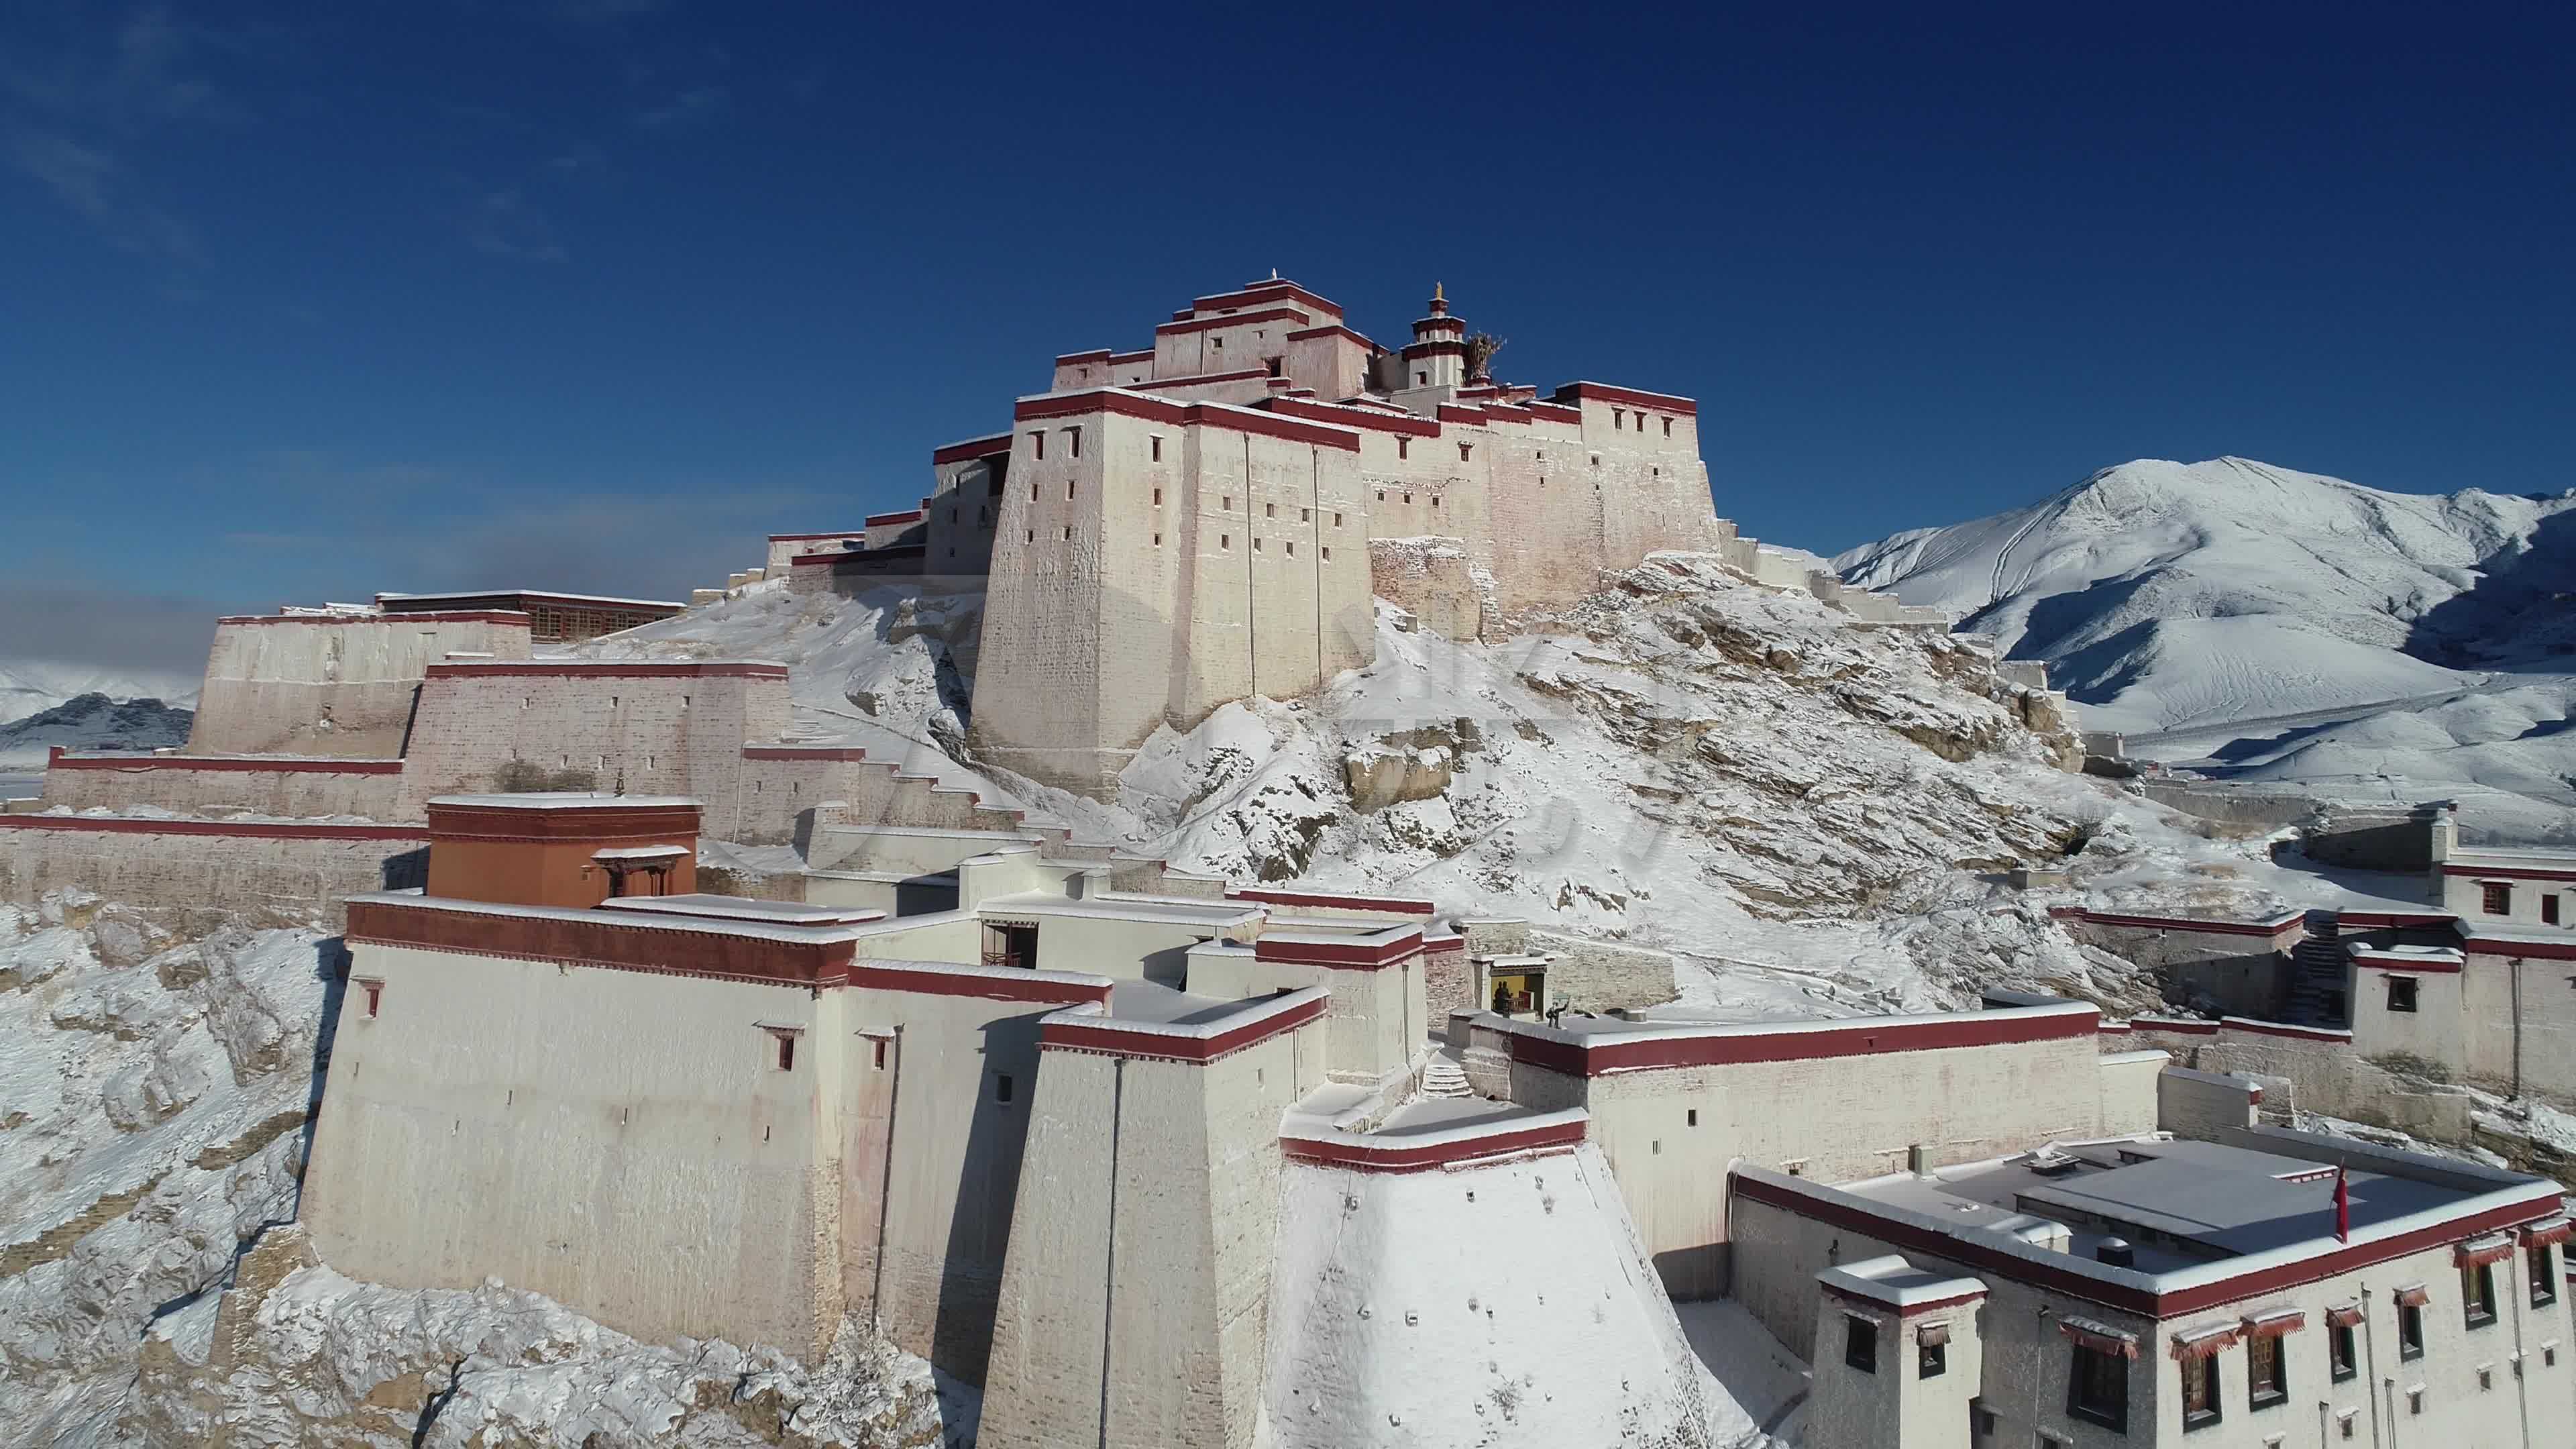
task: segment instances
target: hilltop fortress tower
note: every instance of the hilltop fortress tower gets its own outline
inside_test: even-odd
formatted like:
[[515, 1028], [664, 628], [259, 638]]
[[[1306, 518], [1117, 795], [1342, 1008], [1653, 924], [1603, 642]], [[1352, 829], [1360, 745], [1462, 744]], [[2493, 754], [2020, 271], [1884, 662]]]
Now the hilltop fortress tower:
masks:
[[1153, 346], [1127, 353], [1103, 349], [1057, 357], [1050, 390], [1017, 401], [1012, 431], [937, 449], [921, 537], [924, 573], [991, 571], [975, 694], [973, 742], [985, 761], [1085, 794], [1101, 795], [1158, 724], [1186, 730], [1220, 704], [1256, 694], [1292, 698], [1374, 658], [1373, 592], [1415, 609], [1445, 633], [1471, 635], [1524, 609], [1569, 601], [1592, 588], [1601, 569], [1629, 566], [1656, 549], [1719, 549], [1734, 530], [1714, 516], [1692, 399], [1590, 382], [1566, 383], [1548, 397], [1483, 375], [1493, 342], [1469, 334], [1438, 288], [1401, 349], [1386, 349], [1346, 324], [1341, 306], [1276, 277], [1195, 301], [1155, 328]]

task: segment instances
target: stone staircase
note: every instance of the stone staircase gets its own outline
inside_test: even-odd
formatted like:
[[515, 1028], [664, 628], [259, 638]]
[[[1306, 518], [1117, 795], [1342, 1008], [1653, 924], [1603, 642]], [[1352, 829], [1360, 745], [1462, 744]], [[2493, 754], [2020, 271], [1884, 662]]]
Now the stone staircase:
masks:
[[2340, 1028], [2349, 1027], [2348, 958], [2343, 941], [2337, 936], [2332, 912], [2309, 912], [2308, 931], [2291, 951], [2291, 987], [2287, 1015], [2293, 1024]]
[[1473, 1095], [1463, 1068], [1454, 1060], [1444, 1055], [1433, 1056], [1424, 1069], [1420, 1095], [1425, 1098], [1465, 1098]]

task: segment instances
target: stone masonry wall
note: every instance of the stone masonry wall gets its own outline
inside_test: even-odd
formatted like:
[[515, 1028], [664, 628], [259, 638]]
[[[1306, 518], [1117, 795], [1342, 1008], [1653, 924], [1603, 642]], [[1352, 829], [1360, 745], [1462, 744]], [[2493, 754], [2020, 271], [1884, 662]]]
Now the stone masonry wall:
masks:
[[387, 616], [299, 615], [225, 618], [217, 624], [187, 754], [281, 753], [386, 759], [400, 754], [416, 691], [429, 665], [456, 651], [488, 654], [499, 659], [525, 659], [530, 653], [530, 625], [525, 615], [505, 612], [461, 612]]
[[112, 768], [94, 767], [75, 757], [57, 760], [44, 776], [44, 804], [76, 810], [122, 809], [141, 803], [180, 814], [238, 812], [290, 819], [337, 816], [392, 820], [399, 803], [401, 776], [398, 761], [351, 761], [339, 768], [313, 768], [310, 761], [280, 761], [264, 766], [257, 762], [170, 756], [147, 759], [120, 758]]
[[1441, 538], [1373, 538], [1370, 543], [1371, 585], [1374, 595], [1413, 614], [1422, 628], [1451, 640], [1475, 640], [1482, 626], [1483, 594], [1467, 552], [1456, 540]]
[[1673, 957], [1662, 951], [1533, 929], [1528, 934], [1529, 952], [1556, 956], [1549, 969], [1547, 983], [1550, 999], [1575, 1009], [1604, 1012], [1615, 1009], [1648, 1007], [1672, 1001], [1677, 995]]
[[178, 909], [221, 908], [338, 925], [350, 894], [424, 884], [427, 838], [371, 827], [324, 827], [89, 819], [76, 822], [45, 816], [0, 816], [0, 899], [25, 904], [57, 889], [76, 890], [139, 906]]

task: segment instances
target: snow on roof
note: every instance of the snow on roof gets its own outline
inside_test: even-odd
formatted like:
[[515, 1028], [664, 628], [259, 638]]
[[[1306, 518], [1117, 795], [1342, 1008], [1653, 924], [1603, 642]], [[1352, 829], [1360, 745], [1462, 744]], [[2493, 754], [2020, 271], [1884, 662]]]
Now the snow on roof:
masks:
[[888, 914], [880, 909], [757, 899], [705, 893], [685, 893], [676, 895], [617, 897], [600, 903], [598, 909], [806, 925], [845, 925], [885, 920]]
[[691, 852], [690, 847], [678, 845], [656, 845], [650, 846], [604, 848], [593, 852], [591, 859], [602, 861], [672, 859], [688, 856]]
[[1886, 1255], [1829, 1267], [1815, 1274], [1820, 1282], [1845, 1295], [1896, 1308], [1947, 1301], [1986, 1292], [1986, 1284], [1973, 1277], [1940, 1273], [1919, 1268], [1901, 1255]]
[[682, 602], [601, 596], [522, 588], [497, 588], [493, 589], [427, 593], [379, 592], [378, 601], [439, 602], [513, 596], [561, 601], [660, 608], [679, 610], [687, 606]]
[[1220, 928], [1263, 918], [1259, 907], [1242, 907], [1227, 903], [1202, 903], [1180, 898], [1159, 898], [1104, 896], [1082, 899], [1035, 891], [983, 898], [976, 908], [977, 914], [1010, 916], [1029, 915], [1081, 916], [1145, 923]]
[[1263, 997], [1228, 1000], [1193, 995], [1151, 982], [1125, 979], [1112, 983], [1107, 1011], [1090, 1002], [1048, 1013], [1040, 1023], [1109, 1026], [1146, 1035], [1183, 1039], [1205, 1039], [1324, 1000], [1331, 996], [1328, 987], [1310, 987]]
[[434, 806], [547, 810], [616, 807], [661, 808], [702, 808], [702, 802], [693, 797], [621, 795], [598, 792], [526, 792], [501, 794], [463, 794], [434, 797], [427, 802]]

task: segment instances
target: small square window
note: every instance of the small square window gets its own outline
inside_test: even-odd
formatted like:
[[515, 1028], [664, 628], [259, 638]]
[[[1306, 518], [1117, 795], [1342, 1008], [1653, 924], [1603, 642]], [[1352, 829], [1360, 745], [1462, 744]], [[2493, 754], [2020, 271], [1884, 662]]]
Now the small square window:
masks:
[[1661, 419], [1663, 436], [1668, 437], [1672, 435], [1673, 418], [1666, 417]]
[[1918, 1379], [1927, 1379], [1942, 1376], [1946, 1371], [1946, 1344], [1940, 1343], [1922, 1344], [1918, 1343]]
[[1230, 534], [1220, 534], [1220, 547], [1221, 551], [1230, 551]]
[[1265, 517], [1271, 518], [1275, 518], [1277, 512], [1275, 503], [1265, 503]]
[[1154, 506], [1161, 506], [1163, 502], [1162, 490], [1159, 486], [1152, 490], [1152, 502]]
[[[1160, 461], [1162, 456], [1162, 438], [1158, 435], [1154, 435], [1149, 438], [1150, 448], [1150, 461]], [[1159, 501], [1159, 490], [1157, 490], [1157, 501]]]
[[1157, 532], [1152, 535], [1152, 542], [1154, 547], [1160, 547], [1162, 543], [1162, 537], [1161, 533]]
[[2483, 1392], [2492, 1390], [2493, 1386], [2492, 1365], [2479, 1365], [2476, 1370], [2479, 1388]]
[[1330, 546], [1322, 546], [1321, 556], [1324, 561], [1330, 561], [1332, 556]]
[[1306, 523], [1311, 521], [1311, 510], [1307, 508], [1301, 508], [1299, 511], [1299, 522]]
[[1845, 1361], [1847, 1365], [1860, 1371], [1874, 1374], [1876, 1370], [1877, 1325], [1870, 1321], [1855, 1317], [1846, 1316], [1846, 1340]]
[[1261, 537], [1256, 536], [1253, 542], [1253, 551], [1258, 552], [1263, 551], [1264, 541]]
[[2400, 1304], [2396, 1310], [2400, 1356], [2401, 1360], [2421, 1359], [2425, 1350], [2423, 1327], [2423, 1312], [2421, 1307]]
[[778, 1031], [773, 1033], [776, 1070], [793, 1072], [796, 1058], [796, 1035], [792, 1032]]
[[1697, 1108], [1687, 1109], [1686, 1116], [1687, 1125], [1695, 1127], [1698, 1122]]
[[377, 1018], [380, 1013], [383, 988], [383, 982], [379, 980], [366, 980], [358, 983], [363, 991], [364, 999], [364, 1016], [369, 1019]]
[[1333, 514], [1333, 525], [1336, 529], [1343, 527], [1343, 515], [1340, 511]]
[[2410, 1416], [2420, 1416], [2423, 1411], [2423, 1401], [2424, 1391], [2420, 1386], [2408, 1390], [2407, 1394]]
[[1387, 496], [1384, 490], [1377, 490], [1375, 497], [1378, 502], [1385, 502]]
[[1402, 502], [1409, 505], [1413, 502], [1413, 495], [1409, 492], [1402, 495]]
[[994, 1090], [993, 1099], [997, 1104], [1008, 1105], [1014, 1101], [1015, 1084], [1012, 1075], [996, 1073], [994, 1081]]
[[2560, 910], [2560, 897], [2556, 894], [2547, 894], [2540, 897], [2540, 916], [2543, 924], [2556, 925], [2561, 923]]
[[1294, 557], [1295, 545], [1294, 541], [1286, 541], [1284, 544], [1284, 549], [1287, 556]]
[[1030, 433], [1034, 458], [1042, 460], [1045, 456], [1045, 435], [1042, 430]]
[[1063, 541], [1070, 541], [1073, 531], [1069, 525], [1063, 527], [1061, 536]]
[[1076, 458], [1081, 457], [1081, 429], [1077, 427], [1065, 429], [1068, 438], [1069, 448], [1069, 456]]
[[1034, 529], [1026, 530], [1025, 542], [1033, 544], [1034, 540]]
[[1398, 450], [1399, 460], [1409, 457], [1409, 438], [1400, 437], [1396, 439]]
[[1230, 495], [1225, 495], [1221, 497], [1221, 511], [1231, 511], [1232, 501]]
[[2327, 1336], [2329, 1351], [2331, 1380], [2339, 1384], [2357, 1376], [2356, 1335], [2354, 1327], [2347, 1325], [2329, 1325]]
[[2287, 1402], [2288, 1394], [2286, 1359], [2281, 1339], [2278, 1335], [2258, 1334], [2247, 1341], [2247, 1353], [2250, 1409], [2260, 1410]]
[[2414, 1013], [2418, 1011], [2418, 981], [2413, 977], [2391, 976], [2388, 981], [2387, 1009], [2391, 1012]]
[[1981, 1397], [1971, 1399], [1969, 1406], [1972, 1432], [1980, 1436], [1993, 1436], [1996, 1432], [1997, 1426], [1994, 1414], [1984, 1406]]
[[2511, 887], [2508, 883], [2489, 882], [2481, 884], [2483, 913], [2490, 915], [2509, 915], [2511, 907]]
[[2535, 1308], [2555, 1302], [2558, 1295], [2558, 1271], [2555, 1261], [2556, 1255], [2551, 1244], [2539, 1243], [2527, 1247], [2525, 1252], [2530, 1302]]
[[1069, 502], [1075, 498], [1075, 481], [1068, 479], [1066, 483], [1066, 497]]
[[1462, 461], [1470, 459], [1472, 452], [1472, 445], [1463, 442], [1459, 445], [1459, 455]]

